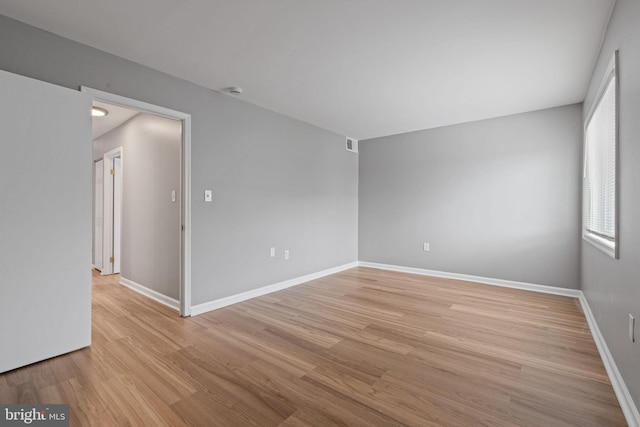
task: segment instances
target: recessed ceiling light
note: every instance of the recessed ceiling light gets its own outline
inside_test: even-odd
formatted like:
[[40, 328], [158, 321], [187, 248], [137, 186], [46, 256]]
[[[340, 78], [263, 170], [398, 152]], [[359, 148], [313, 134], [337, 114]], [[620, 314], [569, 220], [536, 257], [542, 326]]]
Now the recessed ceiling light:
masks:
[[108, 113], [108, 111], [106, 109], [98, 107], [93, 106], [92, 109], [92, 116], [95, 117], [102, 117], [107, 115]]

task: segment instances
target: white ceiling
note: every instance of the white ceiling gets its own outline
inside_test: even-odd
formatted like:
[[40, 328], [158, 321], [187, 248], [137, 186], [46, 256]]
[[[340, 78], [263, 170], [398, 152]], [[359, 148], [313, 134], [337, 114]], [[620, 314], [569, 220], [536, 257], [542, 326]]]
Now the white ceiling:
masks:
[[108, 0], [0, 0], [0, 11], [7, 16], [216, 90], [238, 85], [245, 89], [241, 99], [336, 132], [363, 139], [581, 102], [615, 0]]
[[139, 111], [97, 101], [93, 101], [93, 106], [102, 108], [108, 111], [108, 115], [101, 117], [92, 117], [93, 129], [93, 139], [95, 139], [102, 135], [119, 126], [123, 123], [139, 113]]

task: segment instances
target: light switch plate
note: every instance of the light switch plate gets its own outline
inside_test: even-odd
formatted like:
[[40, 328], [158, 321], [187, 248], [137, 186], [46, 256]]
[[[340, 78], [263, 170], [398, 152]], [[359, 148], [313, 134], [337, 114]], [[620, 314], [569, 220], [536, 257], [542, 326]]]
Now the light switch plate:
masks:
[[210, 190], [205, 190], [205, 196], [204, 194], [205, 202], [211, 202], [212, 200], [212, 191]]

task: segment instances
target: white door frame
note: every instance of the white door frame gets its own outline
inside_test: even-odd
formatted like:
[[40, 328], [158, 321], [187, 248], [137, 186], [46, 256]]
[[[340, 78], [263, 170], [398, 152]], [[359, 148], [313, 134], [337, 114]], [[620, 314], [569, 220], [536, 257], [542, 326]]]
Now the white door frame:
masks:
[[[122, 231], [122, 220], [123, 182], [123, 153], [121, 151], [120, 156], [113, 157], [113, 167], [116, 172], [113, 178], [113, 187], [114, 191], [113, 204], [114, 219], [113, 246], [113, 254], [114, 258], [113, 269], [114, 273], [121, 273], [121, 253]], [[122, 150], [122, 146], [118, 148]]]
[[104, 232], [103, 228], [104, 218], [104, 181], [104, 161], [101, 157], [101, 159], [94, 161], [94, 187], [93, 191], [94, 199], [94, 203], [93, 210], [94, 214], [93, 247], [94, 250], [93, 267], [101, 272], [103, 268], [103, 244]]
[[94, 89], [81, 85], [80, 90], [92, 96], [94, 100], [101, 101], [146, 112], [181, 121], [182, 125], [182, 135], [180, 167], [181, 183], [181, 210], [180, 215], [182, 231], [181, 235], [180, 260], [180, 315], [186, 317], [191, 315], [191, 115], [159, 106]]
[[[123, 166], [123, 147], [118, 147], [108, 152], [103, 155], [103, 234], [102, 245], [103, 243], [102, 258], [103, 256], [101, 275], [108, 275], [121, 272], [115, 265], [120, 263], [119, 258], [112, 262], [111, 257], [118, 258], [120, 250], [116, 247], [121, 240], [121, 228], [117, 226], [122, 217], [122, 194], [120, 190], [120, 200], [116, 204], [116, 183], [111, 174], [111, 170], [115, 170], [114, 160], [119, 157]], [[121, 175], [124, 168], [121, 165]]]

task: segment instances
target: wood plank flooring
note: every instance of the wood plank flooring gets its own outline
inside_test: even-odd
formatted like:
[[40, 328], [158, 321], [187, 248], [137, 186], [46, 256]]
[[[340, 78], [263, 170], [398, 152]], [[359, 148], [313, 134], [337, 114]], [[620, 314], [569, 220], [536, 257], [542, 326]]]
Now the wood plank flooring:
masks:
[[189, 319], [180, 318], [175, 312], [117, 284], [114, 277], [93, 276], [93, 346], [0, 375], [0, 403], [70, 403], [72, 426], [461, 426], [622, 426], [626, 424], [577, 299], [458, 281], [361, 268], [354, 269]]

